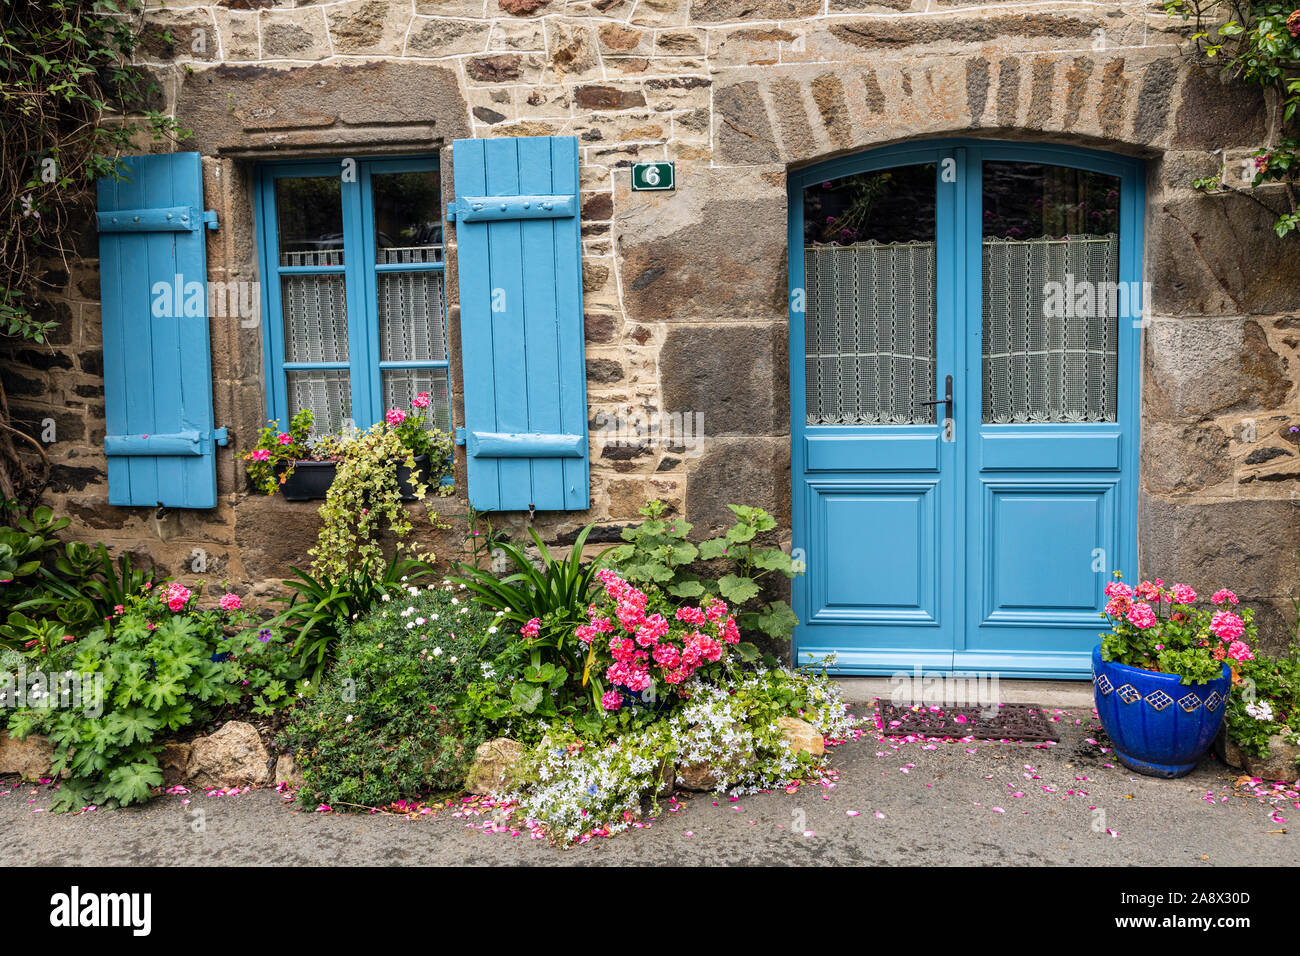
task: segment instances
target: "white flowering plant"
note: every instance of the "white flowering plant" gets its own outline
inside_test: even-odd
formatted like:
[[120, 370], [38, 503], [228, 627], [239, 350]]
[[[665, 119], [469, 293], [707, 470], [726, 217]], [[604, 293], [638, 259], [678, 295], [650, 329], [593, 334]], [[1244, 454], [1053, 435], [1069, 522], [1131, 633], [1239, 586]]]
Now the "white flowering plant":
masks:
[[1268, 757], [1270, 737], [1281, 736], [1295, 741], [1300, 731], [1300, 644], [1293, 642], [1285, 653], [1278, 655], [1257, 651], [1253, 659], [1239, 665], [1240, 680], [1229, 700], [1225, 718], [1226, 733], [1243, 751], [1256, 757]]
[[540, 742], [531, 748], [516, 771], [516, 790], [504, 796], [516, 803], [513, 815], [540, 826], [555, 843], [569, 844], [590, 834], [608, 835], [631, 827], [648, 801], [650, 814], [657, 813], [667, 765], [708, 765], [719, 794], [739, 795], [784, 785], [819, 771], [825, 758], [790, 749], [778, 721], [783, 717], [801, 717], [826, 738], [845, 739], [854, 725], [837, 685], [822, 673], [777, 668], [724, 677], [716, 684], [695, 677], [687, 686], [688, 698], [673, 714], [604, 737], [581, 739], [570, 725], [548, 725]]

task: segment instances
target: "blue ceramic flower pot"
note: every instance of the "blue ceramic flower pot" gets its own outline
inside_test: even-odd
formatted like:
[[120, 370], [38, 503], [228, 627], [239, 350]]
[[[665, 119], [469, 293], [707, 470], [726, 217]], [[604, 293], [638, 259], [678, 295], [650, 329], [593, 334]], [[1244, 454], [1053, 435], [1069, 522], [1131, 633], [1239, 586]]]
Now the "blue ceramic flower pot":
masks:
[[1120, 760], [1131, 769], [1150, 776], [1173, 778], [1191, 772], [1212, 743], [1223, 721], [1231, 684], [1231, 670], [1225, 665], [1221, 678], [1204, 683], [1184, 685], [1176, 675], [1148, 671], [1118, 663], [1103, 661], [1099, 644], [1092, 653], [1094, 696], [1098, 714]]

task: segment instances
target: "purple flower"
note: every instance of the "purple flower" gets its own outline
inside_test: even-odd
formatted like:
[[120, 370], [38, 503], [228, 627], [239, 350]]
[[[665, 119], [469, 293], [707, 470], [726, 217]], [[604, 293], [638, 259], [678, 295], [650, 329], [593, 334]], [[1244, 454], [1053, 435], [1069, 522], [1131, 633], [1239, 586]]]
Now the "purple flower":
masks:
[[271, 638], [272, 634], [271, 630], [268, 628], [263, 628], [258, 631], [259, 640], [264, 643], [269, 642]]

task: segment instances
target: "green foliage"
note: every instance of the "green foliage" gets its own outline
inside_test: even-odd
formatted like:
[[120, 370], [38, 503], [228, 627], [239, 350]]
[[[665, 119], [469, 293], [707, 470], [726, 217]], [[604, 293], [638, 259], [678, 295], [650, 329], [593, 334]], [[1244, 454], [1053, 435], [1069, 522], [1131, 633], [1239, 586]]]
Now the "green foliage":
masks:
[[[157, 139], [186, 137], [171, 117], [149, 106], [161, 90], [150, 74], [129, 64], [139, 36], [138, 14], [145, 8], [139, 0], [50, 0], [42, 3], [6, 3], [0, 22], [0, 129], [4, 129], [4, 162], [0, 164], [0, 204], [5, 211], [0, 239], [0, 333], [44, 343], [55, 323], [35, 318], [24, 298], [40, 271], [36, 263], [42, 255], [62, 253], [87, 190], [97, 178], [121, 178], [120, 154], [143, 132]], [[125, 114], [119, 122], [102, 123], [102, 117], [111, 111]]]
[[1300, 646], [1293, 642], [1289, 649], [1280, 657], [1258, 652], [1254, 659], [1237, 665], [1240, 680], [1229, 700], [1225, 717], [1226, 734], [1245, 752], [1262, 758], [1269, 755], [1269, 738], [1275, 735], [1294, 737], [1300, 730]]
[[55, 810], [77, 809], [90, 804], [124, 804], [148, 799], [149, 787], [162, 784], [157, 757], [165, 731], [176, 731], [210, 715], [217, 706], [239, 700], [240, 690], [226, 681], [223, 666], [210, 660], [211, 650], [202, 630], [190, 616], [174, 615], [152, 627], [145, 615], [134, 610], [110, 625], [96, 628], [87, 639], [60, 649], [41, 663], [54, 671], [65, 668], [76, 679], [91, 675], [82, 685], [102, 681], [102, 701], [95, 702], [83, 696], [81, 709], [54, 706], [59, 700], [48, 697], [49, 706], [25, 706], [11, 715], [9, 731], [21, 740], [31, 733], [45, 733], [54, 745], [54, 775], [66, 769], [72, 774], [55, 799]]
[[[433, 555], [420, 552], [409, 539], [413, 528], [404, 508], [397, 473], [397, 463], [404, 462], [409, 469], [415, 469], [414, 457], [391, 426], [382, 422], [340, 443], [337, 473], [320, 512], [323, 522], [316, 545], [308, 552], [313, 558], [312, 575], [332, 581], [352, 582], [365, 577], [379, 578], [384, 573], [385, 559], [379, 537], [390, 537], [399, 555], [425, 561], [432, 560]], [[423, 498], [429, 490], [412, 472], [412, 490], [417, 498]]]
[[[28, 597], [45, 560], [60, 543], [56, 535], [71, 522], [67, 517], [55, 519], [52, 510], [46, 506], [38, 506], [29, 514], [18, 514], [12, 517], [13, 525], [0, 525], [0, 584], [4, 585], [2, 607], [16, 607], [18, 601]], [[18, 503], [13, 500], [4, 503], [5, 511], [18, 511]]]
[[295, 567], [290, 568], [296, 577], [281, 582], [290, 594], [277, 602], [286, 606], [268, 623], [269, 627], [284, 629], [298, 665], [310, 674], [317, 685], [333, 658], [335, 644], [352, 621], [369, 612], [376, 605], [432, 573], [432, 569], [426, 562], [394, 555], [374, 578], [364, 573], [349, 574], [337, 580], [315, 577]]
[[[1275, 216], [1275, 230], [1280, 239], [1300, 228], [1300, 213], [1297, 209], [1296, 187], [1300, 170], [1300, 138], [1295, 133], [1297, 108], [1300, 104], [1300, 12], [1291, 0], [1162, 0], [1167, 15], [1194, 22], [1193, 38], [1204, 56], [1222, 64], [1222, 72], [1245, 83], [1261, 87], [1275, 98], [1277, 106], [1268, 110], [1270, 126], [1266, 141], [1275, 145], [1262, 147], [1254, 153], [1254, 166], [1239, 177], [1251, 190], [1245, 193]], [[1266, 184], [1281, 184], [1288, 208], [1279, 211], [1252, 192]], [[1194, 187], [1211, 194], [1224, 190], [1220, 176], [1195, 180]]]
[[478, 744], [484, 739], [485, 726], [468, 714], [457, 723], [457, 701], [467, 684], [492, 670], [488, 660], [502, 649], [503, 635], [488, 635], [493, 616], [473, 601], [459, 598], [453, 589], [441, 587], [387, 602], [347, 630], [326, 681], [316, 694], [293, 711], [283, 741], [294, 752], [305, 781], [298, 795], [305, 807], [320, 804], [377, 807], [433, 791], [457, 789]]
[[[612, 549], [607, 563], [633, 584], [659, 586], [674, 597], [696, 600], [707, 595], [718, 595], [738, 609], [737, 623], [750, 633], [757, 631], [779, 640], [789, 640], [798, 621], [787, 601], [762, 601], [763, 579], [775, 573], [790, 579], [803, 572], [803, 565], [778, 546], [764, 543], [778, 527], [775, 519], [762, 508], [728, 505], [737, 521], [722, 537], [705, 540], [697, 547], [687, 539], [693, 526], [685, 520], [665, 517], [666, 508], [661, 501], [652, 501], [639, 511], [647, 520], [623, 530], [622, 537], [628, 543]], [[750, 657], [757, 653], [750, 646], [744, 646]]]
[[[561, 706], [577, 699], [582, 709], [588, 696], [597, 709], [604, 687], [598, 675], [588, 679], [584, 674], [588, 648], [574, 636], [578, 626], [584, 625], [602, 555], [584, 564], [582, 551], [593, 525], [589, 525], [579, 533], [568, 557], [556, 558], [533, 528], [528, 529], [539, 555], [536, 565], [519, 546], [503, 541], [497, 543], [498, 552], [515, 569], [503, 578], [463, 563], [457, 567], [462, 576], [452, 579], [467, 588], [484, 607], [501, 612], [499, 619], [515, 631], [532, 621], [537, 621], [537, 634], [521, 643], [518, 663], [525, 664], [534, 678], [531, 683], [563, 691]], [[511, 690], [510, 706], [498, 715], [511, 711], [532, 714], [552, 705], [548, 697], [526, 687]]]

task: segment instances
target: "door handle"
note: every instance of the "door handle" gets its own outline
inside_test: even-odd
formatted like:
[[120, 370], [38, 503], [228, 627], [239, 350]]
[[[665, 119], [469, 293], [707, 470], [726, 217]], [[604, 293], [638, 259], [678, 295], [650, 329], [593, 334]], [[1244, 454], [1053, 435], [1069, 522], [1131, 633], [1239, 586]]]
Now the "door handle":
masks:
[[953, 377], [951, 374], [946, 376], [945, 384], [946, 388], [945, 397], [932, 400], [925, 400], [918, 403], [923, 406], [936, 406], [943, 403], [946, 407], [945, 412], [945, 419], [953, 419], [954, 404], [953, 383]]

